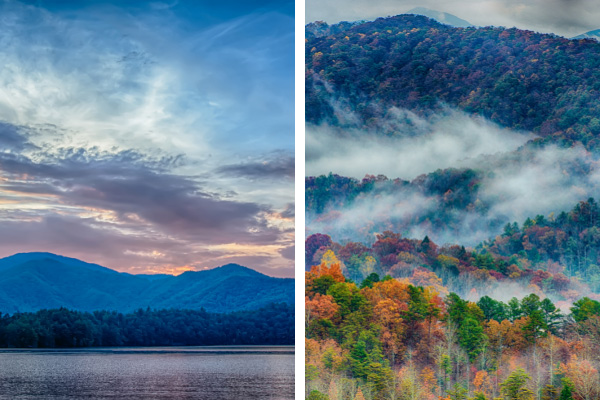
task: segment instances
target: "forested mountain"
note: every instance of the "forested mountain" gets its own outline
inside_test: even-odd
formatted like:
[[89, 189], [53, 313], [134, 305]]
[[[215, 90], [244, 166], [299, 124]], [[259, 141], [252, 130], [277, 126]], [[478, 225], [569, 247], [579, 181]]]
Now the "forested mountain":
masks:
[[[343, 32], [355, 26], [363, 24], [369, 21], [344, 21], [330, 25], [323, 21], [317, 21], [306, 24], [305, 29], [305, 38], [312, 38], [329, 36]], [[455, 27], [466, 27], [473, 25], [467, 21], [448, 13], [433, 10], [423, 7], [416, 7], [405, 13], [408, 14], [413, 14], [427, 17], [443, 24]]]
[[[505, 27], [451, 27], [421, 16], [401, 15], [368, 22], [324, 27], [306, 38], [306, 75], [307, 166], [314, 165], [315, 176], [306, 177], [306, 386], [308, 400], [600, 400], [600, 209], [595, 200], [600, 194], [600, 43], [593, 39], [571, 39]], [[473, 150], [471, 142], [479, 140], [493, 143]], [[498, 145], [515, 137], [520, 138], [509, 146]]]
[[[331, 174], [327, 176], [307, 177], [305, 181], [305, 202], [309, 231], [328, 232], [342, 240], [371, 241], [375, 233], [391, 230], [408, 235], [417, 227], [426, 227], [428, 234], [434, 236], [447, 237], [452, 234], [458, 236], [465, 227], [466, 213], [486, 219], [488, 229], [499, 230], [505, 221], [496, 218], [491, 220], [487, 218], [487, 212], [491, 205], [484, 197], [481, 201], [479, 192], [484, 175], [481, 171], [470, 169], [447, 169], [420, 176], [412, 181], [406, 181], [398, 178], [390, 179], [382, 175], [378, 176], [368, 175], [361, 180]], [[363, 208], [361, 204], [375, 204], [380, 200], [384, 205], [379, 213], [373, 214], [372, 210]], [[362, 225], [363, 220], [357, 216], [352, 221], [352, 214], [367, 213], [368, 225]], [[353, 222], [342, 226], [346, 215], [351, 215], [348, 219]], [[474, 220], [474, 225], [481, 224], [481, 220]], [[394, 212], [400, 209], [404, 212]]]
[[412, 180], [367, 174], [361, 179], [331, 174], [305, 178], [305, 194], [307, 233], [327, 233], [342, 241], [348, 240], [372, 243], [375, 234], [388, 230], [400, 233], [407, 237], [420, 238], [426, 235], [440, 244], [452, 243], [473, 246], [502, 232], [503, 225], [538, 215], [557, 214], [570, 208], [579, 201], [598, 196], [600, 185], [597, 156], [581, 148], [559, 149], [554, 146], [540, 148], [532, 143], [510, 153], [482, 156], [472, 162], [470, 167], [440, 169], [419, 175]]
[[448, 169], [421, 176], [411, 182], [399, 178], [391, 179], [381, 175], [377, 176], [367, 175], [362, 180], [331, 174], [327, 176], [309, 177], [305, 178], [305, 192], [306, 208], [308, 212], [319, 214], [323, 213], [328, 207], [337, 208], [348, 206], [355, 202], [357, 198], [364, 196], [377, 196], [383, 194], [390, 194], [399, 195], [404, 192], [413, 190], [428, 195], [442, 195], [452, 188], [453, 192], [452, 199], [448, 204], [463, 209], [477, 199], [477, 190], [482, 178], [481, 174], [471, 169]]
[[327, 124], [335, 126], [357, 125], [364, 128], [386, 130], [378, 125], [392, 106], [425, 114], [447, 104], [473, 114], [480, 115], [504, 127], [532, 131], [547, 141], [563, 145], [580, 142], [590, 150], [599, 147], [600, 118], [600, 43], [590, 39], [572, 40], [553, 35], [499, 27], [469, 28], [453, 28], [422, 16], [400, 15], [356, 25], [337, 33], [333, 28], [329, 36], [308, 38], [306, 42], [306, 119], [309, 124]]
[[127, 312], [146, 307], [161, 309], [175, 308], [198, 310], [202, 308], [210, 312], [226, 312], [257, 309], [272, 303], [294, 303], [294, 279], [273, 278], [235, 264], [230, 264], [210, 270], [194, 272], [189, 271], [177, 276], [163, 275], [156, 277], [144, 275], [139, 276], [123, 273], [77, 260], [46, 253], [26, 253], [13, 256], [0, 260], [0, 311], [6, 313], [33, 311], [48, 308], [66, 308], [83, 311], [105, 310]]
[[73, 258], [45, 252], [32, 252], [28, 253], [19, 253], [0, 259], [0, 271], [4, 271], [19, 265], [31, 262], [39, 263], [41, 259], [45, 262], [50, 262], [54, 261], [62, 264], [93, 271], [103, 272], [111, 274], [118, 274], [118, 272], [96, 264], [89, 263]]
[[330, 25], [323, 21], [318, 21], [307, 24], [305, 27], [305, 38], [311, 38], [327, 36], [338, 33], [342, 32], [354, 26], [364, 23], [366, 21], [356, 21], [350, 22], [344, 21], [336, 24]]

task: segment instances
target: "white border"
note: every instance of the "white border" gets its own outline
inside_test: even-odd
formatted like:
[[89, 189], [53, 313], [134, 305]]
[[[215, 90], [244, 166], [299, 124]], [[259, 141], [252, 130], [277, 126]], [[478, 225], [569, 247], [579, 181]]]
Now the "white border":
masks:
[[304, 34], [305, 0], [295, 0], [295, 7], [295, 143], [295, 399], [305, 399], [305, 360], [304, 356], [305, 348], [304, 316], [305, 312], [304, 293], [304, 248], [305, 226], [305, 199], [304, 195], [305, 167], [305, 122], [304, 57]]

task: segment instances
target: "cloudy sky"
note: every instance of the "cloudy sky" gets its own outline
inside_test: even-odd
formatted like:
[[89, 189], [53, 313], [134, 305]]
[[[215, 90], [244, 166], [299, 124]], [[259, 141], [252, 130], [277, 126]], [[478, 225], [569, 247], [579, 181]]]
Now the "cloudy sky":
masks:
[[286, 0], [114, 2], [80, 1], [0, 1], [0, 119], [0, 257], [27, 251], [49, 251], [133, 273], [179, 272], [237, 262], [273, 276], [293, 276], [294, 126], [294, 4]]
[[330, 23], [334, 23], [345, 20], [350, 21], [390, 16], [404, 13], [416, 7], [424, 7], [453, 14], [478, 26], [492, 25], [497, 26], [515, 27], [570, 37], [592, 30], [600, 29], [600, 3], [596, 0], [374, 0], [306, 0], [306, 22], [321, 20]]

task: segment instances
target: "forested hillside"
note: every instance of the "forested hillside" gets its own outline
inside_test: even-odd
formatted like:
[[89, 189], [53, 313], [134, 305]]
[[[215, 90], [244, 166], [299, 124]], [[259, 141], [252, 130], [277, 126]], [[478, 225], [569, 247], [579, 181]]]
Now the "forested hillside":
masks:
[[580, 148], [560, 150], [555, 148], [539, 149], [531, 145], [510, 153], [482, 156], [473, 162], [473, 167], [440, 169], [418, 175], [412, 180], [367, 174], [361, 179], [331, 174], [305, 178], [305, 194], [307, 233], [328, 233], [338, 239], [372, 243], [375, 234], [388, 230], [400, 233], [407, 237], [418, 238], [427, 235], [440, 244], [452, 243], [473, 246], [502, 232], [504, 225], [517, 221], [521, 223], [528, 217], [561, 213], [580, 201], [597, 196], [600, 191], [600, 172], [595, 155]]
[[[452, 28], [422, 16], [399, 15], [353, 26], [343, 25], [344, 29], [328, 28], [330, 36], [308, 37], [306, 44], [306, 121], [311, 124], [327, 123], [336, 126], [354, 124], [375, 129], [391, 107], [405, 108], [423, 113], [434, 110], [444, 103], [468, 112], [483, 116], [502, 126], [532, 131], [550, 141], [564, 145], [580, 141], [590, 150], [599, 147], [600, 118], [600, 43], [590, 39], [572, 40], [552, 35], [498, 27], [474, 28]], [[350, 112], [359, 119], [348, 120], [345, 114]]]
[[[600, 344], [599, 247], [600, 209], [593, 198], [557, 215], [541, 216], [505, 225], [502, 234], [473, 248], [457, 245], [439, 246], [428, 238], [410, 239], [390, 231], [379, 233], [371, 246], [356, 242], [336, 243], [326, 234], [315, 234], [307, 238], [305, 247], [306, 263], [311, 271], [306, 273], [307, 389], [316, 400], [321, 392], [331, 400], [350, 398], [383, 399], [489, 399], [594, 399], [600, 396], [599, 354]], [[510, 397], [511, 389], [521, 393], [523, 397]]]
[[328, 234], [315, 234], [308, 237], [305, 244], [306, 268], [320, 264], [324, 254], [334, 255], [340, 262], [344, 275], [355, 282], [361, 282], [371, 274], [390, 275], [395, 278], [408, 278], [416, 285], [443, 286], [464, 296], [476, 298], [481, 295], [493, 293], [506, 297], [508, 292], [532, 292], [570, 304], [584, 295], [600, 299], [600, 257], [600, 208], [593, 198], [576, 204], [571, 211], [548, 216], [540, 215], [527, 219], [520, 224], [516, 222], [506, 224], [501, 234], [474, 247], [470, 247], [459, 244], [437, 244], [427, 236], [422, 239], [407, 238], [390, 230], [375, 235], [375, 241], [370, 245], [360, 242], [335, 243]]
[[503, 302], [485, 296], [476, 301], [466, 301], [454, 293], [443, 294], [438, 287], [413, 285], [406, 280], [397, 280], [387, 276], [380, 281], [375, 274], [358, 285], [344, 278], [337, 260], [330, 259], [306, 272], [306, 380], [308, 400], [364, 399], [451, 400], [517, 399], [522, 400], [545, 399], [596, 399], [600, 396], [599, 357], [600, 302], [583, 297], [561, 313], [550, 299], [533, 294]]

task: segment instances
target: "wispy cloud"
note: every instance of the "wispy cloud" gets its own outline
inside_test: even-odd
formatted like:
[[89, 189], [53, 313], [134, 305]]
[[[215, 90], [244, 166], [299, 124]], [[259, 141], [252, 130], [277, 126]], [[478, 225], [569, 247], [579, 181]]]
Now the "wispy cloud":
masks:
[[[275, 275], [293, 275], [293, 264], [276, 250], [287, 248], [294, 240], [289, 234], [293, 222], [279, 217], [293, 200], [293, 181], [286, 178], [293, 169], [293, 17], [264, 5], [237, 15], [207, 17], [212, 10], [207, 9], [198, 21], [181, 17], [179, 8], [194, 6], [188, 2], [168, 2], [128, 5], [93, 3], [81, 8], [42, 3], [42, 8], [18, 2], [0, 3], [0, 53], [5, 67], [0, 72], [0, 217], [4, 221], [0, 233], [6, 242], [0, 246], [0, 256], [20, 251], [51, 251], [76, 256], [122, 270], [134, 270], [214, 266], [231, 259], [247, 260], [250, 266]], [[233, 244], [255, 249], [235, 255]], [[265, 199], [265, 191], [277, 194]], [[281, 173], [284, 179], [272, 179]]]

